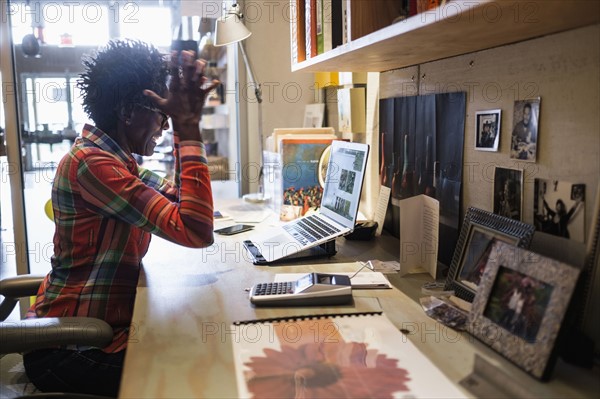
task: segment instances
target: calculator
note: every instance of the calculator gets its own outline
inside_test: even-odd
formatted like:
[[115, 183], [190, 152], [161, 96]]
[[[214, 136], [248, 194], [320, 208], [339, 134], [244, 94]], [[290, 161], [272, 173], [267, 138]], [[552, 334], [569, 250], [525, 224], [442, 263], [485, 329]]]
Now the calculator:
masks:
[[249, 296], [250, 302], [256, 306], [310, 306], [347, 304], [353, 301], [351, 283], [349, 277], [345, 275], [341, 275], [318, 273], [310, 273], [295, 281], [279, 282], [272, 282], [260, 283], [253, 286], [250, 291]]

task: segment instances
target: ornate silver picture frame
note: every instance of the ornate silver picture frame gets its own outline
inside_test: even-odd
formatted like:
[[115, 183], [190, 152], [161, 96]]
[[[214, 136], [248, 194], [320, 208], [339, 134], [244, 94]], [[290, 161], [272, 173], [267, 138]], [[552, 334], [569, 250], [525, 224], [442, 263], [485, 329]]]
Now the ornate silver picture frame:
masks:
[[454, 290], [456, 296], [471, 303], [477, 291], [484, 271], [491, 243], [494, 239], [506, 242], [519, 247], [528, 248], [535, 230], [534, 226], [472, 207], [467, 210], [445, 284], [445, 290]]
[[542, 380], [546, 380], [550, 377], [558, 352], [557, 342], [564, 329], [562, 329], [580, 272], [578, 268], [496, 240], [492, 245], [486, 268], [469, 317], [469, 329], [473, 335], [532, 375]]

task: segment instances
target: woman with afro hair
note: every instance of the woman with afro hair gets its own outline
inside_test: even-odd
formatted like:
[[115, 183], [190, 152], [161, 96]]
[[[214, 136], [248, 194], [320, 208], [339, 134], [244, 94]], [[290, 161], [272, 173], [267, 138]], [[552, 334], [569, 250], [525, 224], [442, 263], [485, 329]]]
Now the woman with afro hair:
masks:
[[[173, 53], [169, 61], [155, 48], [142, 42], [125, 40], [112, 42], [83, 63], [85, 70], [77, 84], [81, 90], [84, 110], [95, 124], [85, 125], [81, 134], [59, 164], [52, 188], [52, 200], [55, 228], [51, 269], [41, 286], [27, 317], [92, 317], [104, 320], [113, 328], [113, 341], [105, 347], [61, 347], [37, 350], [24, 354], [24, 364], [28, 377], [39, 390], [116, 396], [118, 392], [141, 262], [148, 248], [152, 234], [188, 247], [205, 247], [213, 244], [213, 202], [206, 154], [199, 125], [206, 96], [219, 82], [208, 82], [204, 74], [205, 61], [197, 60], [192, 52]], [[173, 127], [175, 154], [175, 178], [169, 181], [139, 166], [133, 155], [151, 155], [164, 130], [169, 129], [169, 122]]]

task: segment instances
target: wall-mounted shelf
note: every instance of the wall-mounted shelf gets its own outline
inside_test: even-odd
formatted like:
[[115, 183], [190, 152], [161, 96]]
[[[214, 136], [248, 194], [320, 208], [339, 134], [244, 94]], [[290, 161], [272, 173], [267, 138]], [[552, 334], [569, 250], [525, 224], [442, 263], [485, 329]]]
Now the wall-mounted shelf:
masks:
[[326, 72], [345, 71], [352, 72], [387, 71], [495, 47], [580, 27], [600, 22], [600, 0], [574, 0], [570, 1], [552, 0], [513, 1], [501, 0], [483, 0], [473, 1], [453, 0], [434, 10], [408, 18], [305, 61], [292, 65], [292, 71], [315, 72]]

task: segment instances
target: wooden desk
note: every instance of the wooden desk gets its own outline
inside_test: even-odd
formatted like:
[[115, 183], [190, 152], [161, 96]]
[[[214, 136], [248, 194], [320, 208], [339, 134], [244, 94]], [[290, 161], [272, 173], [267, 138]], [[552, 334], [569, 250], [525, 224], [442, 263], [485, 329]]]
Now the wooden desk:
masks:
[[228, 237], [216, 236], [216, 245], [202, 250], [185, 248], [154, 237], [139, 283], [120, 396], [124, 398], [237, 398], [232, 341], [235, 337], [229, 327], [233, 321], [311, 314], [344, 313], [382, 310], [397, 327], [413, 331], [407, 337], [452, 380], [458, 382], [471, 372], [476, 352], [509, 374], [513, 384], [526, 387], [533, 397], [581, 397], [593, 392], [600, 392], [597, 375], [563, 364], [557, 368], [554, 379], [550, 383], [542, 384], [533, 379], [468, 334], [460, 334], [434, 321], [425, 315], [417, 301], [420, 285], [431, 278], [425, 275], [414, 275], [401, 278], [394, 276], [390, 280], [404, 291], [416, 293], [410, 297], [399, 290], [355, 290], [355, 305], [323, 308], [255, 308], [250, 305], [246, 288], [260, 281], [271, 281], [276, 273], [313, 271], [328, 272], [357, 270], [356, 263], [347, 263], [355, 256], [363, 260], [376, 258], [384, 260], [396, 259], [394, 238], [383, 237], [371, 242], [350, 242], [342, 238], [337, 240], [340, 252], [333, 259], [312, 261], [310, 265], [295, 265], [270, 267], [251, 264], [241, 243], [251, 232]]

